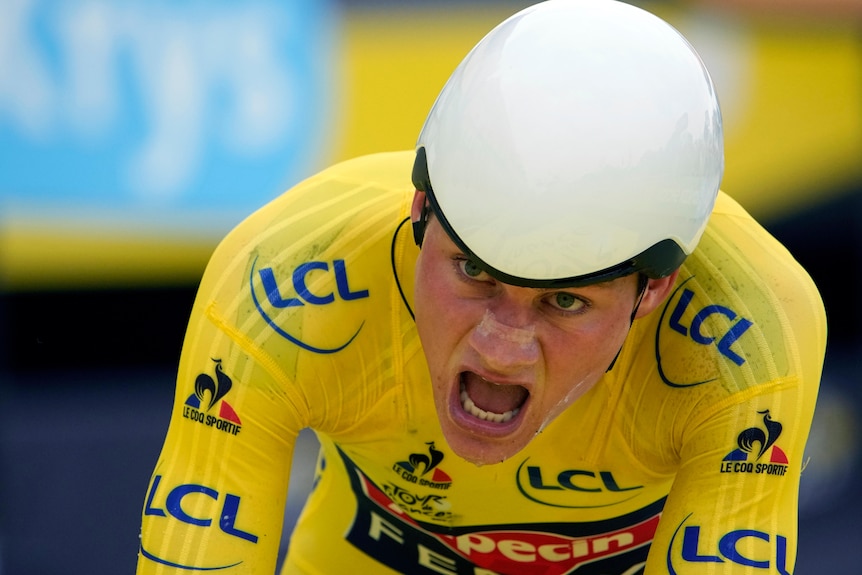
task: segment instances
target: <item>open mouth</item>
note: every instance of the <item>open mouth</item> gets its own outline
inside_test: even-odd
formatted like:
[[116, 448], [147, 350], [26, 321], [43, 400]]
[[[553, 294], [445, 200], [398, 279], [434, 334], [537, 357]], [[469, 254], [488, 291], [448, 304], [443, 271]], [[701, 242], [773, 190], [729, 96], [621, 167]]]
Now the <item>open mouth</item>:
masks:
[[476, 418], [493, 423], [504, 423], [509, 421], [517, 415], [529, 396], [529, 392], [525, 387], [515, 384], [499, 384], [488, 380], [472, 372], [462, 372], [460, 378], [460, 402], [464, 411]]

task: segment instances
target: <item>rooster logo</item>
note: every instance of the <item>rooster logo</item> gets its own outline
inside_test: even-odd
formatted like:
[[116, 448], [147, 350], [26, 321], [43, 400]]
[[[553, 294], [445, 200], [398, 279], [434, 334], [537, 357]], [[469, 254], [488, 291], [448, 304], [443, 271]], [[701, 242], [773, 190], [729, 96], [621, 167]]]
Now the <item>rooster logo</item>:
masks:
[[224, 399], [233, 386], [232, 380], [223, 371], [221, 359], [212, 359], [215, 364], [214, 370], [215, 378], [205, 373], [201, 373], [195, 378], [194, 391], [186, 400], [185, 405], [203, 412], [210, 412], [219, 402], [218, 418], [228, 421], [238, 426], [241, 425], [241, 421], [233, 407]]
[[769, 414], [769, 409], [758, 413], [763, 415], [763, 420], [765, 431], [757, 427], [753, 427], [745, 430], [740, 433], [737, 440], [738, 445], [741, 450], [747, 453], [753, 453], [756, 447], [759, 447], [755, 459], [758, 460], [762, 457], [769, 447], [773, 445], [780, 434], [783, 426], [778, 422], [772, 420]]
[[208, 411], [221, 399], [228, 393], [232, 386], [232, 381], [223, 371], [220, 359], [214, 359], [216, 380], [204, 373], [199, 374], [195, 381], [194, 393], [200, 403], [203, 405], [206, 392], [209, 392], [209, 401], [205, 411]]
[[419, 478], [419, 483], [425, 485], [440, 489], [445, 489], [451, 484], [452, 480], [448, 474], [438, 467], [441, 462], [444, 458], [444, 453], [436, 448], [435, 443], [432, 441], [426, 443], [427, 448], [427, 453], [420, 452], [412, 453], [409, 455], [406, 461], [400, 461], [396, 463], [396, 467], [406, 471], [415, 476], [413, 483]]
[[429, 454], [427, 455], [420, 453], [413, 453], [409, 455], [408, 462], [413, 467], [414, 471], [418, 471], [419, 466], [421, 465], [423, 470], [420, 475], [423, 476], [436, 467], [443, 460], [443, 453], [435, 448], [434, 441], [426, 443], [429, 447]]
[[734, 450], [725, 457], [723, 461], [748, 461], [750, 454], [756, 462], [769, 452], [769, 463], [787, 464], [788, 460], [785, 453], [778, 447], [774, 445], [782, 431], [782, 424], [772, 419], [768, 409], [757, 413], [763, 416], [763, 427], [752, 427], [744, 430], [738, 435], [737, 440], [738, 449]]

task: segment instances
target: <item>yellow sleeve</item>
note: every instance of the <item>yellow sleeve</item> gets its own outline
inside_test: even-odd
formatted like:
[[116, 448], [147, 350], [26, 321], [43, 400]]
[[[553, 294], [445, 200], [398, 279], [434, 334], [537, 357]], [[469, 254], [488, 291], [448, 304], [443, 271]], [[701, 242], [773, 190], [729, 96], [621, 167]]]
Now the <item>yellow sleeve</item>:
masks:
[[[722, 195], [698, 252], [682, 269], [677, 289], [669, 303], [662, 334], [666, 340], [688, 341], [661, 351], [663, 387], [669, 396], [687, 394], [690, 402], [673, 442], [679, 465], [651, 551], [646, 573], [681, 575], [699, 574], [746, 575], [793, 572], [797, 545], [798, 491], [806, 456], [804, 451], [814, 413], [825, 351], [826, 323], [823, 305], [812, 281], [786, 250], [730, 199]], [[699, 362], [705, 351], [689, 352], [693, 349], [708, 350], [719, 360]]]
[[162, 574], [235, 567], [231, 573], [273, 573], [281, 535], [283, 512], [295, 438], [305, 425], [306, 414], [299, 401], [288, 394], [289, 382], [273, 360], [226, 316], [236, 316], [234, 286], [245, 285], [240, 276], [229, 279], [231, 266], [222, 261], [235, 244], [227, 242], [211, 261], [191, 317], [182, 354], [169, 430], [145, 499], [138, 574]]
[[810, 423], [810, 410], [805, 404], [805, 395], [797, 386], [781, 390], [779, 385], [773, 393], [752, 397], [741, 403], [721, 406], [690, 431], [682, 455], [683, 463], [674, 481], [654, 542], [647, 574], [662, 573], [681, 575], [713, 573], [717, 574], [750, 575], [767, 572], [788, 575], [793, 572], [797, 543], [797, 502], [804, 447]]
[[234, 574], [273, 574], [275, 570], [294, 447], [300, 430], [309, 427], [326, 434], [354, 428], [359, 418], [389, 392], [390, 380], [379, 374], [389, 369], [389, 355], [380, 352], [391, 340], [389, 312], [397, 292], [388, 272], [392, 231], [406, 217], [410, 195], [409, 170], [413, 152], [374, 155], [333, 166], [284, 193], [245, 220], [223, 240], [207, 266], [190, 319], [182, 351], [169, 430], [145, 498], [138, 568], [139, 575], [215, 570]]

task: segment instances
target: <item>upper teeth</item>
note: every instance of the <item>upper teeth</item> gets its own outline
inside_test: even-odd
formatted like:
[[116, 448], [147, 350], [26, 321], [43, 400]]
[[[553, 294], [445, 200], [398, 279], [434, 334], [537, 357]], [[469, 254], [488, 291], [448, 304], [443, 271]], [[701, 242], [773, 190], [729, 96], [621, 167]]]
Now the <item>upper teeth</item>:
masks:
[[474, 416], [481, 419], [498, 423], [506, 422], [513, 418], [519, 412], [519, 407], [503, 413], [496, 413], [484, 410], [477, 406], [468, 395], [462, 384], [460, 397], [463, 408], [469, 413]]

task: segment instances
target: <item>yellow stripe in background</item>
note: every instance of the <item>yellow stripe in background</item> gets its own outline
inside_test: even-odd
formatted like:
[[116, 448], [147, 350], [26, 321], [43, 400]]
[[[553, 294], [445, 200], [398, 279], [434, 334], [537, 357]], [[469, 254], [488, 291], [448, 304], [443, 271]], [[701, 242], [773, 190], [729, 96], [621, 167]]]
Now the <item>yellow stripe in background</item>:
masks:
[[151, 235], [86, 230], [73, 228], [61, 229], [5, 223], [0, 229], [0, 289], [12, 291], [46, 289], [86, 289], [183, 285], [196, 285], [215, 246], [212, 241], [169, 238], [156, 238]]
[[743, 118], [727, 118], [726, 143], [726, 174], [722, 187], [757, 217], [779, 217], [825, 200], [849, 186], [862, 182], [862, 34], [854, 27], [804, 27], [798, 24], [782, 26], [762, 24], [753, 29], [752, 78], [755, 82], [744, 96]]
[[[678, 8], [656, 11], [677, 27], [700, 49], [693, 24], [709, 21], [719, 37], [717, 50], [728, 49], [746, 61], [736, 63], [747, 69], [745, 82], [733, 86], [719, 85], [719, 91], [736, 90], [725, 114], [726, 172], [722, 187], [758, 218], [778, 217], [823, 200], [862, 178], [862, 36], [853, 22], [824, 24], [790, 19], [775, 20], [732, 18], [716, 22], [712, 15]], [[419, 8], [398, 8], [382, 13], [369, 11], [345, 14], [342, 58], [344, 90], [339, 113], [342, 120], [333, 158], [339, 160], [371, 152], [412, 148], [427, 112], [447, 77], [471, 47], [499, 21], [518, 10], [518, 5], [479, 10], [475, 7]], [[723, 35], [720, 27], [726, 23], [733, 29]]]
[[449, 76], [474, 45], [498, 23], [532, 2], [514, 3], [510, 2], [497, 5], [474, 6], [466, 5], [387, 7], [385, 11], [368, 9], [346, 12], [344, 16], [341, 58], [343, 90], [338, 117], [343, 119], [335, 136], [333, 160], [343, 160], [374, 152], [412, 149], [427, 114]]

